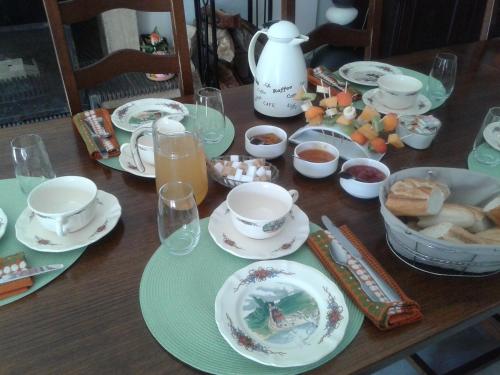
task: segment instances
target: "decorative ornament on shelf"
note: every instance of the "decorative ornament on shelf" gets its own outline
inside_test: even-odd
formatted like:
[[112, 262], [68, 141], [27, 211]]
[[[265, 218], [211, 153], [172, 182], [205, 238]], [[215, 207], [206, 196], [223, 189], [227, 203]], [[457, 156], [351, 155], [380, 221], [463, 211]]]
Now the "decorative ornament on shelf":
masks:
[[340, 25], [347, 25], [354, 21], [358, 15], [358, 10], [353, 5], [353, 0], [332, 0], [332, 6], [328, 8], [325, 14], [326, 19], [330, 22]]
[[[149, 34], [141, 34], [140, 39], [140, 45], [141, 51], [147, 53], [160, 55], [164, 55], [168, 54], [168, 43], [167, 39], [159, 34], [158, 27], [155, 27], [153, 32]], [[146, 77], [151, 80], [156, 81], [165, 81], [171, 79], [175, 75], [172, 73], [146, 73]]]

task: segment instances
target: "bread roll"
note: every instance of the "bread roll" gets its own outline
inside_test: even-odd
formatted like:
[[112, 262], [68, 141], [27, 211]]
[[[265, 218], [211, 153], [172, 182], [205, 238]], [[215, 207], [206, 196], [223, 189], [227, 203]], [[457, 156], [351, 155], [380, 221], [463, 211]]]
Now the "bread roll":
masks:
[[484, 206], [483, 210], [490, 219], [495, 223], [497, 227], [500, 227], [500, 196], [498, 196], [492, 200], [487, 204]]
[[451, 242], [461, 244], [484, 244], [485, 242], [482, 238], [476, 235], [471, 233], [464, 229], [458, 226], [451, 223], [444, 222], [426, 228], [420, 231], [420, 233], [426, 236]]
[[411, 178], [398, 181], [391, 186], [386, 203], [386, 207], [396, 216], [418, 216], [435, 215], [439, 213], [445, 200], [449, 194], [449, 190], [445, 185], [431, 181], [414, 179], [409, 179]]
[[484, 241], [489, 244], [500, 244], [500, 228], [492, 228], [475, 234], [478, 236]]

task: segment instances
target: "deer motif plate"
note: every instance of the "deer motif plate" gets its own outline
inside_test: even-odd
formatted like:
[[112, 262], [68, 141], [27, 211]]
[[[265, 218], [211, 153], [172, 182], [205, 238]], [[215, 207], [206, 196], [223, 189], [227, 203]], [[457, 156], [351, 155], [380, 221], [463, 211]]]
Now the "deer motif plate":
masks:
[[272, 260], [252, 263], [236, 272], [228, 278], [216, 296], [215, 307], [215, 318], [219, 331], [232, 348], [242, 355], [261, 364], [279, 367], [291, 367], [305, 365], [316, 362], [333, 351], [342, 340], [347, 326], [349, 316], [344, 297], [336, 285], [320, 271], [297, 262], [282, 260]]

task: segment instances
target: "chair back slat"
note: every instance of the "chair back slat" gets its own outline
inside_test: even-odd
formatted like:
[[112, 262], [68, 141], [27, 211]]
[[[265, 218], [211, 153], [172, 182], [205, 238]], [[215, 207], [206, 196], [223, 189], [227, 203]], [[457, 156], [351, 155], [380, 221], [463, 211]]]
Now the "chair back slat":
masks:
[[[75, 114], [82, 111], [82, 106], [79, 90], [92, 88], [101, 83], [121, 74], [133, 72], [154, 73], [177, 73], [181, 95], [189, 95], [193, 93], [193, 84], [183, 4], [183, 0], [72, 0], [59, 3], [55, 0], [43, 0], [44, 5], [60, 71], [71, 113]], [[116, 51], [95, 63], [83, 68], [73, 67], [67, 41], [63, 26], [90, 19], [105, 11], [120, 8], [151, 12], [166, 11], [170, 12], [173, 35], [174, 55], [155, 55], [127, 49]]]
[[171, 10], [170, 2], [163, 0], [146, 0], [142, 1], [132, 0], [112, 0], [90, 1], [80, 1], [68, 0], [59, 3], [59, 7], [63, 24], [71, 24], [88, 20], [106, 11], [120, 8], [149, 12], [170, 12]]
[[327, 23], [319, 26], [308, 34], [309, 41], [301, 45], [304, 53], [309, 52], [323, 45], [331, 45], [339, 47], [364, 47], [364, 58], [368, 60], [378, 56], [379, 52], [380, 31], [382, 15], [383, 0], [368, 0], [366, 19], [366, 26], [362, 29], [355, 29], [331, 23]]
[[109, 80], [108, 71], [113, 70], [115, 76], [125, 73], [134, 72], [163, 73], [167, 71], [179, 71], [179, 62], [176, 55], [169, 55], [165, 56], [159, 55], [151, 55], [140, 51], [129, 49], [123, 49], [110, 54], [95, 63], [75, 71], [75, 77], [77, 85], [80, 89], [86, 89], [94, 87], [103, 82]]

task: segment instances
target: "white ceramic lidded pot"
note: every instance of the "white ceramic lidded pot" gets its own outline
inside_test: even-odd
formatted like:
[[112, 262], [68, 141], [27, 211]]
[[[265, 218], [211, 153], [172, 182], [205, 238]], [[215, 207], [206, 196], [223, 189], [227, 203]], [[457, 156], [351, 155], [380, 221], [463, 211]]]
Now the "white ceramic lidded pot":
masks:
[[[265, 115], [273, 117], [291, 117], [302, 112], [300, 106], [292, 97], [303, 87], [307, 85], [307, 77], [305, 59], [300, 44], [309, 40], [307, 36], [301, 35], [297, 27], [289, 21], [281, 21], [274, 24], [268, 29], [258, 31], [253, 37], [249, 45], [248, 56], [249, 65], [254, 78], [254, 106], [255, 110]], [[260, 34], [266, 35], [268, 40], [260, 56], [257, 67], [255, 61], [255, 44]]]

